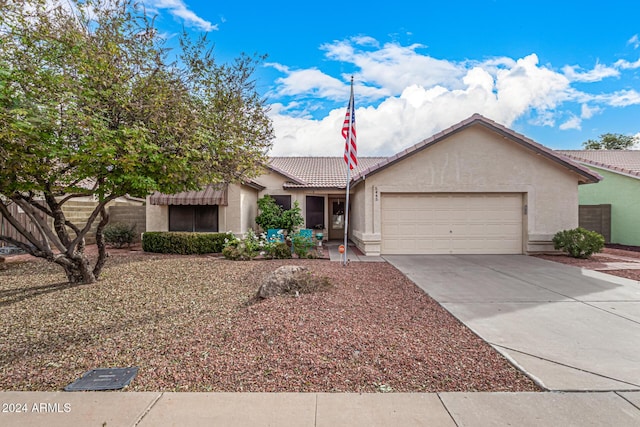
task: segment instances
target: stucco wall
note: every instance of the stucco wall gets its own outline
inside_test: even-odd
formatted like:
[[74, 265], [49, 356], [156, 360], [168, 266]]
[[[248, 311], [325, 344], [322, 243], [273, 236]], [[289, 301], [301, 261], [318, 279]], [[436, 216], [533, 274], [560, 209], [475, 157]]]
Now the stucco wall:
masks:
[[241, 187], [240, 200], [241, 228], [242, 233], [246, 233], [250, 229], [256, 229], [255, 218], [257, 214], [257, 209], [258, 191], [250, 187], [244, 186]]
[[240, 187], [236, 184], [229, 184], [227, 191], [227, 206], [218, 206], [218, 228], [219, 232], [231, 232], [239, 236], [242, 234], [241, 227], [241, 222], [239, 209], [240, 199]]
[[283, 185], [290, 180], [276, 172], [270, 171], [253, 180], [257, 183], [265, 187], [265, 189], [259, 192], [259, 198], [263, 197], [266, 195], [291, 195], [291, 203], [293, 207], [294, 201], [298, 201], [304, 213], [304, 194], [298, 190], [291, 191], [283, 189]]
[[596, 184], [582, 185], [579, 189], [579, 201], [581, 205], [611, 204], [611, 243], [640, 246], [640, 179], [626, 176], [587, 165], [591, 169], [602, 176], [603, 180]]
[[384, 193], [399, 192], [459, 192], [463, 193], [488, 192], [522, 193], [527, 214], [523, 213], [523, 233], [524, 251], [552, 250], [551, 239], [558, 230], [578, 227], [578, 176], [573, 172], [477, 124], [461, 131], [379, 172], [366, 177], [365, 182], [358, 185], [354, 196], [358, 198], [358, 209], [365, 208], [364, 219], [361, 213], [356, 214], [353, 222], [353, 236], [363, 251], [374, 254], [377, 240], [381, 240], [380, 229], [380, 200]]

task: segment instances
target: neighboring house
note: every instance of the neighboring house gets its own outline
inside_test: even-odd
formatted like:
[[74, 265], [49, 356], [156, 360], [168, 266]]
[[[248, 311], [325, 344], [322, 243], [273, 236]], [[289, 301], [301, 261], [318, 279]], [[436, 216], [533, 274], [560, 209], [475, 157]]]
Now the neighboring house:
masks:
[[[578, 184], [599, 182], [599, 175], [535, 142], [482, 116], [477, 114], [391, 157], [360, 157], [358, 168], [351, 173], [349, 237], [366, 255], [391, 254], [516, 254], [553, 250], [551, 240], [556, 231], [578, 227]], [[250, 183], [229, 185], [219, 190], [209, 189], [212, 197], [205, 199], [205, 192], [192, 192], [169, 196], [156, 194], [150, 196], [147, 211], [147, 231], [160, 231], [184, 229], [198, 230], [198, 218], [204, 215], [217, 216], [204, 231], [231, 231], [239, 235], [254, 227], [258, 198], [270, 194], [284, 207], [292, 206], [296, 200], [300, 204], [307, 229], [322, 225], [325, 239], [340, 239], [344, 234], [346, 167], [342, 157], [273, 157], [263, 174]], [[177, 216], [191, 219], [184, 222], [173, 220]]]
[[[608, 237], [607, 241], [619, 244], [640, 246], [640, 150], [558, 150], [558, 152], [573, 160], [582, 164], [603, 177], [602, 181], [595, 185], [580, 187], [579, 192], [579, 201], [582, 208], [600, 205], [610, 205], [610, 210], [605, 211], [605, 221], [610, 224], [610, 229], [597, 230]], [[605, 235], [610, 232], [609, 236]]]

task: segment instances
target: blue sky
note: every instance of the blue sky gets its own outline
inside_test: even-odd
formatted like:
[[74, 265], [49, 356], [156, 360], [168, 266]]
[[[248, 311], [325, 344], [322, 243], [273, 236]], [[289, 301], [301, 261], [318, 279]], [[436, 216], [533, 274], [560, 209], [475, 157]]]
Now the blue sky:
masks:
[[269, 55], [256, 74], [259, 91], [269, 100], [276, 136], [271, 155], [341, 156], [344, 145], [340, 132], [349, 94], [349, 79], [354, 76], [359, 155], [392, 155], [478, 112], [553, 149], [581, 149], [581, 143], [607, 132], [640, 135], [640, 3], [627, 0], [591, 1], [547, 1], [486, 0], [439, 2], [328, 1], [319, 3], [287, 2], [214, 2], [199, 0], [143, 0], [149, 11], [158, 14], [156, 24], [171, 42], [183, 27], [195, 35], [208, 32], [218, 58], [227, 62], [243, 52]]

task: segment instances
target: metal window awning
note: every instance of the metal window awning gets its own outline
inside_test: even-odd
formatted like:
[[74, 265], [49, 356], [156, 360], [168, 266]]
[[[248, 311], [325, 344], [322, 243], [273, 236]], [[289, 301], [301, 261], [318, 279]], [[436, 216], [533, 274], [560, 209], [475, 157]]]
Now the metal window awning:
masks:
[[153, 193], [150, 197], [150, 204], [155, 205], [218, 205], [227, 206], [228, 204], [227, 190], [229, 186], [218, 186], [209, 185], [205, 189], [198, 191], [189, 191], [172, 194], [165, 194], [157, 192]]

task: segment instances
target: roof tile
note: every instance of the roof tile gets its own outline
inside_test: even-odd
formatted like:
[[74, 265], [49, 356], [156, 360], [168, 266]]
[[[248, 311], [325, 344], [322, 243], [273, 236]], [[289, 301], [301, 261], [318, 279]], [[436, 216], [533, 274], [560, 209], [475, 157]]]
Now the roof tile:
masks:
[[557, 150], [555, 151], [569, 158], [592, 166], [623, 173], [629, 175], [640, 177], [640, 150]]
[[[277, 172], [281, 173], [289, 178], [293, 177], [297, 178], [297, 182], [290, 181], [285, 184], [284, 188], [346, 188], [346, 163], [342, 157], [270, 157], [270, 166]], [[354, 176], [386, 159], [386, 157], [358, 157], [358, 166], [350, 173]]]

